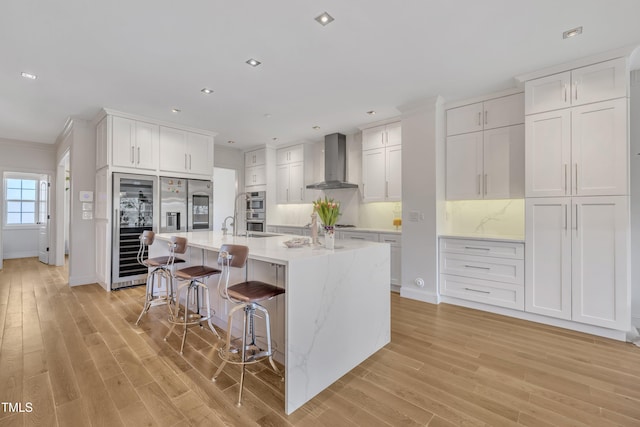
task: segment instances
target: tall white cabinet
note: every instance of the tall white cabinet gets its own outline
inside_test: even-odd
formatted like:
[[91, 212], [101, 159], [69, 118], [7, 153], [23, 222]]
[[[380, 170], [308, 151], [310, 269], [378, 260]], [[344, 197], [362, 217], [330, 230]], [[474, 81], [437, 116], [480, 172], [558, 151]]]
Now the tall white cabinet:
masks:
[[446, 200], [500, 199], [521, 198], [524, 193], [524, 98], [522, 92], [447, 109], [446, 172]]
[[362, 194], [363, 202], [402, 201], [402, 156], [401, 133], [401, 122], [395, 122], [389, 124], [363, 129], [362, 134]]
[[629, 168], [628, 105], [627, 90], [629, 73], [624, 57], [525, 81], [526, 108], [525, 239], [526, 244], [525, 267], [525, 310], [529, 312], [590, 325], [624, 331], [630, 327], [629, 247]]

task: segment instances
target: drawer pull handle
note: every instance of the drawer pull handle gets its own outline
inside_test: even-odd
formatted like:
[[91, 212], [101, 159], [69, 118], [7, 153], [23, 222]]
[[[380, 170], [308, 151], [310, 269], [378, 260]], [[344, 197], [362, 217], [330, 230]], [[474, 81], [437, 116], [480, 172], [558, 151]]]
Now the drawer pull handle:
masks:
[[350, 239], [355, 240], [365, 240], [365, 238], [363, 237], [350, 236]]
[[470, 265], [464, 265], [465, 268], [481, 269], [484, 270], [491, 270], [491, 268], [490, 267], [486, 267]]
[[470, 288], [463, 288], [467, 291], [468, 291], [479, 293], [488, 294], [492, 293], [490, 291], [486, 291], [478, 290]]
[[482, 247], [465, 246], [465, 249], [474, 250], [479, 250], [490, 251], [490, 248]]

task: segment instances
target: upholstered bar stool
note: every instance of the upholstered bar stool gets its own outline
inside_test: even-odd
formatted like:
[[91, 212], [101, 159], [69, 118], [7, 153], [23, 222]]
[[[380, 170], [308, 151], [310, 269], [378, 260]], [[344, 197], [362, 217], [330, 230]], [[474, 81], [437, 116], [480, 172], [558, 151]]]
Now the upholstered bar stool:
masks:
[[[174, 310], [169, 317], [169, 321], [172, 325], [169, 331], [165, 337], [165, 342], [171, 334], [176, 326], [183, 326], [183, 335], [179, 354], [183, 354], [184, 345], [186, 341], [187, 332], [189, 326], [198, 324], [201, 328], [203, 322], [207, 321], [209, 327], [216, 336], [220, 338], [211, 321], [214, 312], [211, 310], [209, 292], [207, 285], [202, 281], [208, 277], [221, 273], [219, 269], [203, 265], [197, 265], [184, 268], [175, 271], [175, 278], [186, 283], [179, 286], [176, 293]], [[176, 253], [185, 253], [187, 245], [187, 238], [175, 237], [171, 237], [172, 249]], [[206, 313], [202, 314], [200, 307], [200, 295], [202, 292], [206, 305]], [[181, 295], [184, 290], [184, 305], [180, 306]]]
[[[148, 247], [154, 243], [155, 237], [155, 233], [150, 230], [146, 230], [139, 236], [140, 244], [137, 256], [138, 263], [153, 270], [147, 274], [145, 301], [143, 309], [136, 322], [137, 326], [143, 317], [153, 305], [169, 304], [173, 296], [174, 289], [173, 284], [172, 266], [176, 263], [184, 263], [184, 259], [176, 258], [173, 252], [168, 256], [148, 258]], [[160, 280], [164, 277], [166, 285], [166, 290], [165, 295], [159, 296], [154, 296], [155, 290], [155, 283], [156, 277]], [[144, 257], [147, 253], [147, 258]], [[172, 308], [169, 308], [170, 313]]]
[[[246, 280], [246, 264], [249, 251], [247, 246], [226, 244], [221, 247], [218, 261], [222, 268], [222, 273], [219, 278], [218, 289], [221, 296], [237, 304], [228, 314], [227, 337], [225, 345], [219, 349], [219, 356], [223, 361], [211, 380], [215, 381], [227, 363], [242, 365], [237, 406], [241, 406], [246, 364], [256, 363], [267, 358], [276, 373], [281, 375], [272, 358], [273, 353], [271, 344], [270, 321], [268, 310], [258, 303], [285, 293], [285, 290], [264, 282]], [[259, 347], [256, 341], [255, 318], [264, 318], [266, 325], [266, 350]], [[233, 329], [233, 315], [240, 310], [244, 311], [242, 331], [242, 336], [236, 340], [232, 340], [231, 336]], [[245, 268], [245, 281], [229, 286], [229, 280], [231, 268]], [[233, 347], [231, 341], [240, 341], [240, 346]], [[256, 316], [256, 311], [260, 311], [264, 316]]]

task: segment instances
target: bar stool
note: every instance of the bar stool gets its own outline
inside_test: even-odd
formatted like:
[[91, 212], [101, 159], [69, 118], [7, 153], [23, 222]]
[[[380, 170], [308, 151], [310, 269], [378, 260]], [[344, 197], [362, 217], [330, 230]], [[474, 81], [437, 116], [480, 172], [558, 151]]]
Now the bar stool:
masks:
[[[138, 263], [148, 268], [153, 268], [151, 272], [147, 274], [145, 302], [143, 309], [138, 318], [135, 324], [138, 325], [144, 314], [148, 312], [149, 308], [156, 305], [168, 304], [173, 296], [173, 276], [171, 272], [171, 267], [176, 263], [185, 263], [181, 258], [175, 258], [175, 254], [172, 253], [168, 256], [149, 258], [148, 257], [148, 247], [154, 243], [155, 237], [155, 233], [150, 230], [146, 230], [139, 236], [140, 244], [137, 256]], [[165, 278], [166, 284], [166, 292], [164, 296], [154, 296], [155, 288], [155, 279], [157, 275], [159, 279]], [[147, 258], [145, 259], [145, 254], [147, 254]], [[170, 313], [172, 308], [169, 308]]]
[[[271, 345], [270, 322], [268, 310], [257, 302], [268, 300], [286, 292], [284, 289], [259, 281], [248, 281], [246, 275], [246, 263], [249, 251], [248, 247], [240, 245], [226, 244], [220, 248], [218, 261], [222, 268], [222, 273], [219, 278], [218, 289], [221, 296], [237, 304], [228, 314], [227, 337], [225, 345], [218, 350], [222, 363], [213, 376], [211, 381], [215, 381], [227, 363], [242, 365], [237, 406], [241, 405], [246, 364], [257, 363], [267, 358], [276, 374], [281, 375], [272, 358], [273, 353]], [[240, 347], [232, 348], [231, 341], [233, 314], [240, 310], [244, 310], [242, 336], [233, 341], [241, 341]], [[266, 326], [266, 351], [256, 344], [255, 318], [263, 318], [255, 315], [257, 310], [263, 313]], [[245, 268], [245, 281], [228, 286], [231, 268]], [[224, 289], [221, 288], [224, 282]]]
[[[184, 345], [186, 340], [188, 326], [197, 324], [202, 328], [202, 322], [207, 321], [209, 327], [220, 340], [220, 336], [212, 324], [211, 319], [214, 313], [211, 309], [210, 303], [209, 290], [207, 286], [203, 281], [206, 278], [221, 273], [221, 270], [203, 265], [185, 267], [175, 271], [175, 278], [186, 282], [178, 287], [176, 294], [174, 311], [170, 313], [169, 321], [172, 325], [164, 340], [166, 341], [177, 325], [183, 326], [183, 333], [180, 354], [183, 354]], [[175, 253], [185, 253], [187, 245], [187, 238], [173, 236], [171, 239], [170, 249]], [[204, 298], [206, 303], [206, 314], [200, 314], [200, 290], [204, 294]], [[185, 296], [182, 312], [180, 308], [181, 292], [185, 291]]]

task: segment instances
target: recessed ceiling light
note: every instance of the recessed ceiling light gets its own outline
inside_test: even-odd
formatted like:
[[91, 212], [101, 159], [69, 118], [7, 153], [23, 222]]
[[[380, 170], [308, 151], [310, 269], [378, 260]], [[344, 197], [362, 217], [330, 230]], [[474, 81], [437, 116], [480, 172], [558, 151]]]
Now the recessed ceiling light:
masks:
[[315, 130], [320, 130], [320, 126], [316, 126], [318, 125], [311, 127]]
[[263, 115], [265, 116], [263, 117], [267, 118], [271, 118], [272, 116], [271, 114], [267, 113]]
[[272, 139], [273, 141], [277, 141], [279, 139], [277, 137], [273, 137]]
[[334, 21], [334, 18], [325, 11], [321, 14], [316, 17], [315, 20], [323, 26], [325, 26]]
[[253, 67], [256, 67], [261, 64], [261, 62], [253, 58], [251, 58], [246, 61], [247, 64]]
[[174, 113], [180, 113], [181, 111], [180, 109], [176, 108], [172, 108], [171, 112]]
[[582, 34], [583, 28], [584, 27], [580, 26], [563, 32], [563, 39], [571, 38], [572, 37]]
[[201, 89], [201, 92], [205, 94], [209, 94], [213, 93], [213, 90], [208, 88], [205, 88]]
[[230, 140], [226, 142], [229, 144], [233, 144], [236, 142], [232, 140]]
[[371, 115], [375, 115], [376, 113], [376, 111], [372, 110], [368, 111], [367, 110], [366, 114]]
[[37, 79], [37, 77], [36, 75], [25, 72], [22, 72], [21, 75], [22, 77], [33, 80]]

